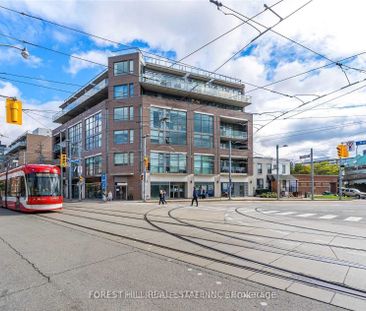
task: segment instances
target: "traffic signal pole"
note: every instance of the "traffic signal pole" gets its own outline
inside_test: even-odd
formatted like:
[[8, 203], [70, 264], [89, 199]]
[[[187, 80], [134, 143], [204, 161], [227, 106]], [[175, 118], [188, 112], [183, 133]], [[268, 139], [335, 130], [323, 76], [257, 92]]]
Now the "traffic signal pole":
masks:
[[342, 200], [342, 160], [340, 157], [339, 162], [339, 187], [338, 191], [339, 195], [339, 200]]
[[311, 200], [314, 200], [314, 169], [313, 152], [313, 148], [311, 148], [310, 153], [311, 169]]
[[64, 196], [63, 187], [63, 171], [62, 158], [63, 154], [62, 145], [62, 133], [60, 130], [60, 143], [59, 141], [60, 147], [60, 166], [61, 176], [61, 180], [60, 187], [61, 195]]

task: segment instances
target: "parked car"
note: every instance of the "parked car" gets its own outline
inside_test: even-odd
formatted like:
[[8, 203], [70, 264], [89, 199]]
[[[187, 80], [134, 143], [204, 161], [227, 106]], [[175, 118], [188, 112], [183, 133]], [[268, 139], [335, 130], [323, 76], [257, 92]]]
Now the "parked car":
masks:
[[359, 199], [366, 199], [366, 193], [354, 188], [342, 188], [342, 194], [345, 196], [353, 197]]

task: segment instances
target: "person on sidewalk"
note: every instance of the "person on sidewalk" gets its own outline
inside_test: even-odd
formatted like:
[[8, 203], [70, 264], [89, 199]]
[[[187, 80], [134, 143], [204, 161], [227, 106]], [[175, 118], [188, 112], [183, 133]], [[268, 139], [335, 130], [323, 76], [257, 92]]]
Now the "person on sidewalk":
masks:
[[163, 190], [163, 204], [167, 204], [166, 197], [166, 192], [167, 191]]
[[160, 190], [159, 195], [159, 206], [160, 204], [164, 205], [163, 190]]
[[113, 195], [111, 191], [109, 191], [108, 194], [108, 201], [112, 201], [113, 199]]
[[193, 188], [193, 195], [192, 199], [191, 206], [193, 206], [193, 203], [196, 202], [196, 207], [198, 207], [198, 194], [196, 188]]

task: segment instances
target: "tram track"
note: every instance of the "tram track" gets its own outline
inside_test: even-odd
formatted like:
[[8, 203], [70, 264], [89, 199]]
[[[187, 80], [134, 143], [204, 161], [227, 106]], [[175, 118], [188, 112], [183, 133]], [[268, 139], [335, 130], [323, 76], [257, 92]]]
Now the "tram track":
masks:
[[[280, 279], [306, 284], [312, 287], [320, 288], [330, 290], [335, 293], [340, 293], [364, 299], [366, 299], [366, 291], [362, 289], [331, 281], [325, 280], [319, 278], [277, 267], [254, 260], [233, 254], [227, 251], [219, 250], [214, 247], [205, 244], [201, 242], [194, 241], [195, 237], [172, 232], [156, 224], [156, 222], [149, 217], [157, 217], [161, 216], [149, 214], [158, 209], [152, 209], [144, 214], [144, 220], [157, 230], [166, 233], [189, 243], [194, 244], [203, 248], [217, 252], [235, 259], [239, 259], [250, 264], [244, 264], [195, 253], [159, 243], [154, 242], [129, 236], [130, 235], [121, 234], [94, 227], [96, 226], [84, 225], [73, 221], [40, 215], [35, 216], [41, 218], [47, 221], [65, 224], [124, 239], [133, 241], [167, 250], [173, 251], [203, 259], [242, 269], [253, 272], [253, 274], [257, 273]], [[123, 225], [120, 222], [115, 224]], [[166, 224], [164, 225], [172, 225], [170, 223]], [[61, 215], [64, 213], [58, 213]]]
[[[234, 230], [215, 228], [209, 227], [206, 223], [210, 223], [230, 226], [232, 225], [240, 227], [249, 227], [245, 225], [230, 224], [221, 222], [214, 222], [183, 217], [179, 219], [182, 221], [188, 221], [201, 222], [205, 223], [205, 226], [200, 226], [201, 228], [205, 228], [209, 230], [215, 231], [215, 233], [220, 232], [226, 233], [237, 234], [250, 237], [259, 238], [267, 238], [273, 240], [300, 243], [319, 246], [345, 250], [355, 251], [366, 252], [366, 248], [359, 248], [341, 245], [325, 243], [315, 242], [303, 240], [287, 238], [285, 237], [277, 237], [261, 234], [257, 234]], [[135, 214], [140, 216], [144, 215], [140, 213], [111, 210], [113, 213], [100, 212], [100, 210], [90, 209], [83, 209], [79, 208], [75, 209], [67, 208], [70, 210], [86, 213], [108, 216], [138, 220], [142, 220], [142, 217], [126, 216], [125, 213], [130, 214]], [[163, 224], [172, 224], [171, 222], [160, 220], [156, 221]], [[253, 226], [257, 229], [261, 229], [274, 230], [265, 227], [261, 227]], [[169, 216], [163, 216], [159, 215], [160, 218], [164, 219], [169, 219]], [[184, 225], [181, 223], [177, 223], [173, 225], [179, 226]], [[117, 215], [112, 213], [123, 214], [121, 215]], [[307, 231], [306, 234], [310, 234]], [[251, 239], [250, 242], [254, 242]]]
[[[247, 218], [253, 219], [255, 220], [273, 224], [280, 225], [287, 227], [291, 227], [296, 228], [303, 229], [311, 231], [320, 232], [334, 235], [338, 237], [342, 237], [352, 239], [366, 239], [366, 236], [362, 236], [353, 234], [345, 233], [340, 233], [335, 231], [316, 228], [299, 225], [285, 223], [278, 221], [265, 219], [258, 217], [245, 214], [239, 211], [240, 207], [236, 208], [235, 207], [235, 212], [238, 214]], [[262, 214], [259, 209], [260, 208], [255, 208], [255, 211]]]

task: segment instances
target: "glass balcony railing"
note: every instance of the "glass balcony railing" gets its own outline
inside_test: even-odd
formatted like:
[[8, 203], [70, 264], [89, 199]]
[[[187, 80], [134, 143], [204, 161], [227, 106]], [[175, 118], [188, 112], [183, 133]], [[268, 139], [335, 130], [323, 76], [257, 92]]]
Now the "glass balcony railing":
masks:
[[171, 75], [166, 75], [158, 73], [152, 72], [145, 72], [140, 78], [140, 82], [152, 84], [168, 88], [174, 89], [201, 94], [205, 94], [209, 95], [246, 103], [249, 103], [252, 97], [244, 95], [239, 92], [233, 91], [228, 90], [228, 88], [223, 88], [219, 86], [211, 84], [206, 83], [202, 83], [190, 80], [186, 80], [183, 78], [175, 77]]
[[220, 131], [220, 136], [222, 137], [236, 139], [247, 140], [248, 138], [248, 133], [246, 132], [241, 131], [237, 130], [233, 130], [229, 128], [230, 129], [221, 128]]
[[89, 90], [68, 105], [62, 110], [54, 115], [52, 119], [54, 121], [66, 114], [84, 102], [97, 93], [104, 89], [108, 86], [108, 79], [104, 79], [96, 85], [91, 89]]
[[6, 154], [8, 154], [14, 151], [19, 148], [25, 148], [26, 146], [26, 141], [20, 141], [8, 147], [5, 153]]

